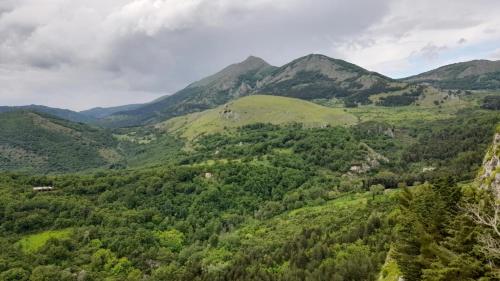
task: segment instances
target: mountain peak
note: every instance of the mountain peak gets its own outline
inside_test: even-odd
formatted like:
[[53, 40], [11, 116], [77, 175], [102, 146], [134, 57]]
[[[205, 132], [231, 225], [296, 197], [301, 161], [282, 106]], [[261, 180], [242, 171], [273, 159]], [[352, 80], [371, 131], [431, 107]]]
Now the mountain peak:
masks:
[[258, 57], [250, 55], [244, 61], [230, 65], [229, 67], [233, 66], [237, 66], [241, 68], [248, 69], [253, 69], [265, 67], [269, 66], [271, 65], [264, 60]]
[[263, 63], [269, 65], [266, 61], [259, 57], [258, 57], [251, 55], [247, 57], [242, 63]]

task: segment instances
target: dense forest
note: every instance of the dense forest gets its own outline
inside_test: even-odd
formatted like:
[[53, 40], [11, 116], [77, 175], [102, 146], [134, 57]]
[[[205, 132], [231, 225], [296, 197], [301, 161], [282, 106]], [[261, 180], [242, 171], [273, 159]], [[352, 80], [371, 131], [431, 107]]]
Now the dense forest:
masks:
[[[388, 280], [397, 271], [407, 280], [498, 280], [498, 253], [489, 251], [483, 241], [496, 235], [490, 227], [477, 224], [470, 212], [477, 203], [495, 205], [489, 192], [479, 192], [474, 182], [500, 118], [495, 111], [462, 110], [455, 117], [425, 122], [406, 122], [397, 126], [378, 121], [366, 121], [350, 127], [309, 128], [299, 124], [280, 125], [254, 124], [223, 133], [207, 134], [196, 139], [187, 149], [181, 150], [174, 139], [162, 139], [153, 131], [134, 132], [134, 138], [148, 141], [122, 148], [139, 164], [146, 159], [155, 159], [149, 167], [130, 168], [124, 165], [84, 173], [38, 174], [7, 172], [0, 173], [0, 280]], [[33, 191], [35, 186], [52, 186], [53, 190], [45, 192]], [[123, 129], [115, 135], [127, 136], [127, 130]], [[169, 156], [155, 155], [164, 150]], [[394, 260], [398, 268], [390, 267]]]

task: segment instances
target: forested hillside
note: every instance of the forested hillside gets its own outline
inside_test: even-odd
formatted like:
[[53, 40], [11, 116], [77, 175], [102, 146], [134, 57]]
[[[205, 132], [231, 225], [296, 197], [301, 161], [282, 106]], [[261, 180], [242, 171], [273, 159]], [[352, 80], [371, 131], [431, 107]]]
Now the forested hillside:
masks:
[[[488, 229], [468, 222], [460, 204], [473, 194], [467, 184], [476, 175], [500, 117], [495, 111], [464, 110], [440, 119], [427, 119], [425, 123], [409, 119], [393, 126], [392, 119], [365, 121], [349, 127], [309, 127], [298, 124], [251, 124], [224, 132], [203, 135], [192, 142], [186, 150], [161, 156], [162, 145], [177, 146], [146, 129], [126, 130], [114, 132], [123, 143], [134, 143], [135, 158], [142, 153], [146, 159], [155, 159], [156, 167], [97, 171], [83, 174], [31, 175], [4, 172], [0, 176], [0, 280], [374, 280], [404, 275], [405, 280], [451, 280], [463, 276], [470, 279], [495, 280], [497, 260], [481, 252], [481, 242], [470, 233], [487, 233]], [[53, 186], [53, 191], [36, 192], [34, 186]], [[356, 112], [362, 120], [371, 114]]]
[[498, 280], [500, 276], [500, 238], [498, 216], [500, 211], [499, 196], [500, 178], [498, 174], [500, 166], [498, 162], [500, 139], [500, 127], [498, 127], [475, 181], [459, 184], [448, 178], [431, 185], [419, 186], [413, 191], [406, 189], [400, 199], [400, 207], [402, 211], [401, 226], [398, 230], [398, 238], [394, 245], [395, 250], [393, 255], [396, 260], [405, 280]]
[[52, 171], [65, 172], [76, 171], [106, 166], [121, 160], [121, 156], [115, 148], [117, 142], [111, 135], [102, 130], [85, 125], [64, 120], [49, 115], [28, 111], [15, 111], [0, 114], [0, 170], [20, 170], [28, 172], [45, 172]]

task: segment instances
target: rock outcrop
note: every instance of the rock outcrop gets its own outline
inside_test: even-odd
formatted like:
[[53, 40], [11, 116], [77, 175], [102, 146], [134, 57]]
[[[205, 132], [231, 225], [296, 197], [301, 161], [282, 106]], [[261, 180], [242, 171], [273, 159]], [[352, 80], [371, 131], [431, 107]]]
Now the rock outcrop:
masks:
[[483, 162], [482, 168], [480, 174], [478, 178], [481, 188], [486, 189], [491, 189], [498, 199], [500, 199], [500, 127], [499, 127], [494, 137], [492, 146], [487, 153]]

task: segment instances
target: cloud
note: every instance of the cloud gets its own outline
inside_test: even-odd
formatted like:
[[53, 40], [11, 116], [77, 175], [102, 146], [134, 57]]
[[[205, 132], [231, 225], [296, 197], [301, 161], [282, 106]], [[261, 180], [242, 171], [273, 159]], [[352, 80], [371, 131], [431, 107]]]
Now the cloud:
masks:
[[495, 60], [500, 60], [500, 48], [497, 49], [492, 52], [491, 53], [488, 57], [488, 59]]
[[422, 56], [425, 59], [431, 61], [438, 59], [440, 54], [441, 53], [447, 50], [449, 48], [446, 46], [437, 46], [429, 43], [429, 44], [423, 47], [418, 53], [418, 55]]
[[[339, 43], [332, 51], [338, 56], [373, 70], [395, 77], [401, 77], [427, 70], [444, 64], [467, 59], [482, 58], [483, 52], [472, 54], [467, 51], [472, 48], [479, 49], [500, 39], [500, 33], [497, 27], [500, 26], [500, 19], [497, 15], [500, 11], [500, 6], [495, 0], [463, 1], [427, 0], [417, 1], [402, 0], [393, 2], [387, 15], [380, 21], [375, 23], [369, 28], [351, 39], [355, 42], [369, 39], [375, 43], [362, 48], [358, 43], [356, 48], [352, 48], [353, 43], [348, 41]], [[468, 38], [465, 43], [461, 38]]]
[[311, 53], [320, 53], [348, 60], [370, 69], [389, 75], [400, 76], [434, 66], [449, 60], [452, 52], [465, 59], [459, 49], [485, 45], [500, 38], [500, 20], [497, 16], [500, 10], [495, 0], [464, 1], [425, 0], [416, 2], [407, 0], [398, 1], [392, 0], [371, 1], [367, 0], [182, 0], [1, 0], [0, 8], [0, 104], [40, 103], [81, 109], [93, 105], [115, 105], [146, 100], [179, 90], [191, 82], [216, 71], [229, 64], [242, 60], [250, 54], [262, 57], [275, 65], [280, 65], [298, 57]]

